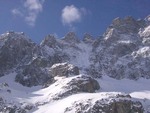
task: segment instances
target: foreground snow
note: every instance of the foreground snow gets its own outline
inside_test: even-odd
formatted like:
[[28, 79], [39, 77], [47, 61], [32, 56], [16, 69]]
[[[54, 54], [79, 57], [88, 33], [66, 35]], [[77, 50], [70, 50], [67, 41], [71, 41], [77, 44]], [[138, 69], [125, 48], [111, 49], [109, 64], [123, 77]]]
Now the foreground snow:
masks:
[[[66, 108], [72, 105], [75, 101], [79, 101], [83, 100], [83, 101], [85, 100], [92, 99], [94, 104], [94, 100], [95, 101], [99, 99], [103, 99], [111, 97], [109, 96], [114, 96], [118, 94], [122, 94], [118, 92], [109, 92], [111, 93], [105, 92], [101, 92], [103, 93], [84, 93], [72, 95], [68, 97], [61, 100], [55, 102], [49, 103], [43, 106], [39, 106], [38, 108], [39, 109], [31, 112], [36, 113], [62, 113], [63, 110], [64, 112]], [[73, 111], [72, 113], [74, 113]]]
[[[130, 94], [133, 99], [141, 101], [146, 110], [147, 108], [148, 110], [148, 106], [150, 106], [150, 89], [149, 85], [150, 81], [149, 79], [142, 79], [142, 78], [136, 81], [127, 79], [117, 80], [104, 75], [102, 79], [97, 79], [100, 85], [101, 89], [95, 93], [83, 93], [75, 94], [59, 100], [51, 100], [51, 96], [63, 90], [61, 88], [65, 82], [69, 81], [72, 77], [66, 78], [61, 77], [57, 77], [57, 82], [56, 82], [48, 87], [43, 89], [40, 88], [42, 87], [32, 87], [30, 88], [24, 87], [14, 81], [15, 73], [11, 73], [13, 74], [10, 74], [0, 78], [0, 84], [1, 82], [0, 90], [0, 96], [3, 98], [8, 102], [15, 103], [19, 105], [29, 104], [38, 106], [38, 110], [37, 108], [29, 112], [34, 113], [48, 113], [46, 112], [55, 113], [62, 113], [67, 107], [72, 105], [73, 102], [81, 100], [90, 99], [98, 99], [107, 98], [111, 95], [115, 95], [123, 93]], [[2, 86], [2, 82], [3, 84], [4, 82], [8, 83], [8, 87], [6, 86], [7, 87]], [[9, 89], [12, 92], [8, 92]]]

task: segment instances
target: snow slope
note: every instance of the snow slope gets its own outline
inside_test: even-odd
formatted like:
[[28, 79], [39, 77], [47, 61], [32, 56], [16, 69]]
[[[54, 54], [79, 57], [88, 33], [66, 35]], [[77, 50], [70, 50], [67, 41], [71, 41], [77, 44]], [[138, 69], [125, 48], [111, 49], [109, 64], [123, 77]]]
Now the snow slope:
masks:
[[[150, 89], [149, 85], [150, 81], [149, 79], [142, 79], [142, 78], [136, 81], [127, 79], [118, 80], [111, 78], [107, 76], [103, 76], [101, 79], [97, 79], [100, 85], [101, 89], [95, 93], [82, 93], [76, 94], [57, 100], [52, 100], [52, 95], [54, 95], [64, 90], [61, 89], [65, 83], [66, 82], [72, 79], [73, 77], [66, 78], [64, 77], [57, 77], [56, 80], [58, 81], [46, 88], [36, 87], [30, 87], [32, 88], [25, 87], [15, 82], [14, 81], [15, 73], [12, 73], [7, 75], [0, 78], [0, 83], [4, 83], [4, 82], [8, 83], [8, 87], [0, 87], [0, 96], [8, 102], [14, 103], [17, 105], [23, 106], [27, 104], [31, 105], [36, 106], [35, 109], [30, 110], [30, 113], [62, 113], [67, 107], [72, 105], [73, 102], [91, 99], [100, 99], [109, 98], [109, 96], [111, 96], [123, 93], [130, 94], [133, 98], [133, 99], [141, 101], [147, 111], [149, 109], [150, 103]], [[8, 88], [12, 92], [7, 92]], [[144, 112], [147, 113], [146, 111]]]
[[[61, 112], [65, 111], [65, 109], [73, 104], [74, 102], [83, 100], [84, 101], [89, 99], [93, 99], [93, 104], [97, 99], [101, 99], [110, 98], [108, 97], [116, 95], [118, 94], [122, 94], [118, 92], [113, 92], [109, 93], [107, 92], [103, 92], [101, 93], [91, 93], [93, 94], [89, 93], [84, 93], [72, 95], [61, 100], [51, 103], [49, 103], [43, 106], [39, 106], [38, 108], [39, 110], [32, 111], [30, 112], [37, 113], [63, 113]], [[73, 110], [71, 113], [75, 113]]]

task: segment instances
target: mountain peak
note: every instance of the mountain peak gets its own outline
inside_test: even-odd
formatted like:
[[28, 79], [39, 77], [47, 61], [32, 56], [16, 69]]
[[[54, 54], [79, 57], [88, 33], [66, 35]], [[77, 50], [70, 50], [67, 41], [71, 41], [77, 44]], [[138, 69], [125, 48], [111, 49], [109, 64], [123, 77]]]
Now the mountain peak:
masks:
[[69, 32], [69, 34], [68, 32], [62, 40], [66, 41], [64, 42], [73, 43], [79, 43], [80, 42], [75, 33], [73, 32]]
[[49, 46], [50, 47], [54, 47], [55, 46], [57, 42], [55, 36], [53, 35], [47, 35], [43, 41], [42, 41], [40, 45], [44, 46], [45, 45]]
[[141, 28], [141, 24], [136, 20], [132, 17], [130, 16], [128, 16], [124, 18], [119, 18], [119, 17], [114, 19], [112, 22], [111, 27], [110, 25], [110, 29], [112, 27], [116, 29], [117, 29], [118, 32], [123, 34], [124, 33], [138, 33], [139, 29]]
[[91, 34], [85, 33], [83, 39], [84, 42], [87, 43], [92, 43], [94, 40], [93, 36], [89, 35]]
[[148, 15], [144, 20], [146, 21], [149, 26], [150, 24], [150, 15]]
[[1, 41], [14, 40], [18, 40], [16, 41], [20, 40], [24, 41], [22, 40], [26, 41], [25, 40], [29, 42], [32, 42], [33, 43], [31, 39], [29, 39], [27, 35], [23, 32], [17, 32], [11, 31], [7, 31], [7, 32], [1, 35], [0, 34], [0, 39]]

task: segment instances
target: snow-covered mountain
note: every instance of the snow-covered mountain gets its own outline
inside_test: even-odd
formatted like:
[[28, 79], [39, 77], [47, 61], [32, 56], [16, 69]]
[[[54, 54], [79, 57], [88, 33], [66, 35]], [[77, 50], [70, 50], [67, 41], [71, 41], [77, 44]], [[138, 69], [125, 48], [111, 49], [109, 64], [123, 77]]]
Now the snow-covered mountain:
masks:
[[70, 32], [62, 38], [57, 38], [53, 35], [47, 35], [41, 43], [37, 44], [30, 40], [25, 34], [11, 31], [0, 35], [0, 112], [5, 113], [150, 113], [150, 88], [148, 87], [150, 84], [150, 20], [148, 15], [148, 18], [136, 20], [132, 17], [118, 18], [114, 19], [103, 35], [95, 39], [90, 34], [86, 33], [81, 41], [74, 32]]

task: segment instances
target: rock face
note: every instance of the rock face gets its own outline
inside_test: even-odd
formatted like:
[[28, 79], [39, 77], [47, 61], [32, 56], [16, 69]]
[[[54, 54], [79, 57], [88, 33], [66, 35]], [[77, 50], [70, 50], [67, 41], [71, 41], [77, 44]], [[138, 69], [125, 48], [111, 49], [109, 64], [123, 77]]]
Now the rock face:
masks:
[[78, 113], [104, 113], [102, 112], [107, 113], [144, 113], [144, 111], [141, 103], [139, 102], [135, 102], [131, 100], [129, 96], [121, 95], [119, 96], [121, 97], [109, 97], [105, 99], [101, 99], [93, 101], [92, 99], [79, 101], [72, 103], [74, 104], [70, 107], [66, 108], [65, 113], [73, 112]]
[[46, 59], [40, 58], [35, 58], [37, 59], [33, 59], [29, 64], [24, 66], [16, 76], [15, 81], [20, 83], [25, 86], [31, 87], [32, 86], [43, 85], [48, 81], [52, 81], [52, 76], [50, 74], [48, 69], [44, 67], [48, 66], [47, 65], [47, 63]]
[[52, 77], [53, 76], [66, 76], [67, 77], [71, 75], [79, 75], [79, 68], [78, 67], [71, 64], [65, 63], [60, 63], [58, 64], [54, 64], [51, 68]]
[[31, 40], [27, 39], [25, 35], [23, 33], [7, 32], [7, 33], [0, 36], [0, 42], [1, 40], [0, 44], [1, 48], [0, 46], [0, 68], [1, 74], [6, 72], [13, 68], [23, 64], [29, 62], [32, 57], [32, 51], [35, 45]]
[[136, 20], [131, 17], [127, 17], [123, 19], [119, 18], [114, 19], [113, 22], [104, 34], [103, 36], [104, 38], [100, 40], [95, 41], [95, 43], [93, 47], [93, 55], [89, 58], [91, 59], [93, 63], [89, 66], [88, 72], [96, 73], [95, 74], [97, 78], [97, 76], [106, 75], [118, 79], [126, 78], [133, 79], [137, 79], [141, 77], [148, 78], [150, 78], [149, 68], [150, 64], [149, 59], [150, 61], [149, 52], [149, 24], [148, 25], [146, 20]]

